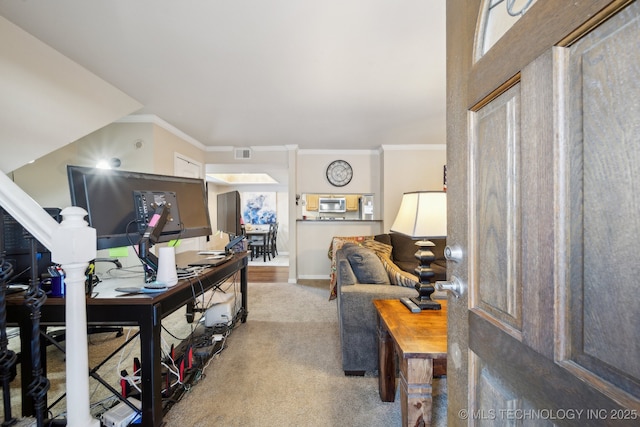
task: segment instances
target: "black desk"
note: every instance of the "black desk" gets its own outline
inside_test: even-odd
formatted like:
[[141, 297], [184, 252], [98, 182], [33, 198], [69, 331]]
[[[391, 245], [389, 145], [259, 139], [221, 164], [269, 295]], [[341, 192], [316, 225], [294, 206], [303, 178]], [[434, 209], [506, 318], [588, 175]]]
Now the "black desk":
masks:
[[[163, 417], [161, 387], [161, 320], [181, 307], [193, 301], [194, 295], [198, 296], [214, 287], [221, 282], [239, 272], [242, 297], [242, 323], [246, 322], [247, 311], [247, 253], [238, 253], [229, 261], [219, 266], [207, 269], [198, 279], [182, 279], [177, 285], [162, 293], [137, 295], [124, 297], [105, 297], [87, 298], [87, 322], [91, 325], [139, 326], [141, 364], [144, 368], [141, 374], [142, 404], [142, 426], [161, 426]], [[30, 397], [26, 395], [27, 386], [32, 380], [31, 363], [31, 344], [32, 330], [29, 310], [21, 304], [23, 300], [21, 294], [7, 297], [7, 323], [19, 325], [21, 341], [22, 409], [23, 415], [33, 415], [33, 403]], [[63, 298], [49, 298], [41, 309], [41, 325], [46, 326], [64, 325], [65, 309]], [[180, 266], [186, 257], [198, 257], [195, 253], [176, 254]], [[104, 281], [96, 289], [99, 293]], [[46, 352], [41, 352], [42, 356], [46, 358]], [[42, 368], [46, 367], [45, 360]]]

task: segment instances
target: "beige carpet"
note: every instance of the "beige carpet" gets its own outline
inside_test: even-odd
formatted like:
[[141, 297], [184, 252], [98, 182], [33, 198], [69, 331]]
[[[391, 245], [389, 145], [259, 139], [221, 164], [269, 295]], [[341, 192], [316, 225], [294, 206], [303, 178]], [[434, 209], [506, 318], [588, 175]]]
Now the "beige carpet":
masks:
[[[182, 401], [175, 405], [165, 418], [170, 426], [315, 426], [401, 426], [399, 403], [380, 402], [377, 377], [345, 377], [341, 368], [340, 344], [335, 301], [328, 301], [328, 288], [315, 286], [282, 283], [250, 285], [248, 322], [235, 329], [227, 341], [227, 347], [213, 362], [205, 372], [206, 376]], [[446, 380], [436, 380], [434, 395], [435, 425], [446, 426]]]
[[[236, 327], [226, 341], [224, 350], [207, 366], [202, 377], [165, 416], [166, 426], [195, 427], [218, 426], [401, 426], [401, 417], [397, 394], [395, 403], [380, 402], [376, 377], [345, 377], [341, 368], [341, 361], [336, 302], [328, 300], [328, 288], [313, 284], [257, 283], [249, 285], [249, 314], [247, 322]], [[446, 426], [446, 378], [434, 382], [434, 426]], [[114, 338], [114, 334], [99, 334], [90, 337], [90, 358], [94, 359], [111, 351], [124, 338]], [[169, 332], [179, 337], [185, 337], [192, 327], [184, 321], [184, 311], [180, 311], [162, 321]], [[106, 390], [91, 380], [91, 402], [104, 402], [95, 406], [92, 412], [97, 414], [112, 403]], [[118, 389], [117, 369], [120, 353], [112, 363], [107, 364], [99, 373]], [[51, 373], [52, 389], [63, 387], [63, 374]], [[130, 359], [135, 351], [130, 354], [123, 354], [122, 366], [130, 370]], [[64, 412], [64, 401], [51, 412], [57, 414]], [[163, 331], [166, 345], [177, 341]], [[62, 357], [51, 354], [52, 358], [62, 361]], [[49, 403], [55, 400], [50, 393]]]

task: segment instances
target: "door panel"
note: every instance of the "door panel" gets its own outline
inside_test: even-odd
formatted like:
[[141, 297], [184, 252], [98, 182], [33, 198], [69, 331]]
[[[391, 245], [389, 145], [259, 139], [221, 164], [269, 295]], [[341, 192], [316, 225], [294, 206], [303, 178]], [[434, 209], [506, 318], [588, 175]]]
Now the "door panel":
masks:
[[473, 114], [473, 137], [471, 148], [472, 193], [471, 222], [476, 228], [471, 252], [476, 258], [470, 276], [471, 308], [479, 310], [490, 318], [506, 331], [520, 337], [522, 322], [520, 266], [520, 239], [519, 202], [520, 196], [518, 187], [520, 126], [520, 84], [516, 85], [486, 104], [477, 112]]
[[[448, 0], [448, 117], [448, 244], [462, 246], [464, 255], [462, 262], [448, 262], [448, 274], [465, 282], [468, 292], [458, 299], [449, 299], [448, 425], [610, 425], [617, 416], [623, 417], [619, 425], [640, 424], [640, 299], [637, 294], [640, 260], [635, 247], [640, 239], [640, 165], [640, 55], [636, 44], [640, 37], [640, 1], [571, 1], [540, 0], [475, 64], [473, 60], [474, 28], [480, 2]], [[572, 417], [561, 417], [572, 409]]]
[[[515, 413], [515, 411], [523, 410], [522, 405], [522, 400], [518, 398], [517, 393], [495, 373], [491, 366], [484, 364], [482, 360], [474, 354], [470, 360], [471, 370], [475, 384], [473, 388], [475, 392], [472, 396], [472, 413], [474, 413], [478, 425], [494, 426], [497, 425], [513, 425], [514, 423], [506, 416], [502, 416], [505, 413]], [[482, 409], [484, 408], [503, 408], [504, 413], [502, 413], [494, 409]]]
[[637, 46], [640, 35], [640, 5], [634, 4], [623, 11], [568, 49], [567, 97], [570, 138], [568, 142], [570, 187], [569, 193], [577, 195], [572, 199], [570, 215], [569, 296], [567, 310], [570, 314], [570, 349], [563, 356], [576, 362], [595, 375], [612, 382], [622, 391], [640, 396], [640, 341], [638, 337], [638, 325], [640, 321], [640, 300], [635, 283], [640, 275], [637, 245], [640, 234], [640, 165], [640, 63]]

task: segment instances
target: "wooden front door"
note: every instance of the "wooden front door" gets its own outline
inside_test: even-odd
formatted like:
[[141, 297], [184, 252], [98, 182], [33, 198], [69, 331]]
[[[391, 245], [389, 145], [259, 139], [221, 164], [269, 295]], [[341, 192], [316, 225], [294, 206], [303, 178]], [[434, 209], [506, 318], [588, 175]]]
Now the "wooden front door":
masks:
[[491, 47], [483, 50], [476, 33], [482, 1], [447, 0], [447, 127], [449, 246], [459, 248], [460, 258], [448, 262], [448, 277], [461, 279], [462, 297], [449, 296], [448, 397], [448, 425], [640, 425], [640, 217], [640, 1], [595, 0], [539, 0]]

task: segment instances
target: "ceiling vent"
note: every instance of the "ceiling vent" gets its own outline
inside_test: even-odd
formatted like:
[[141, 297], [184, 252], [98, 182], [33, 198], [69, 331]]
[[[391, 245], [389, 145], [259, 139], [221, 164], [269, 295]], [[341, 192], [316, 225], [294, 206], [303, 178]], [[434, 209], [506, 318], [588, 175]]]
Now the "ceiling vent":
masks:
[[250, 159], [251, 157], [251, 149], [249, 148], [236, 148], [234, 158], [237, 159]]

